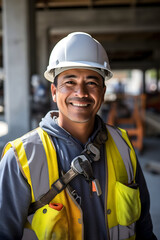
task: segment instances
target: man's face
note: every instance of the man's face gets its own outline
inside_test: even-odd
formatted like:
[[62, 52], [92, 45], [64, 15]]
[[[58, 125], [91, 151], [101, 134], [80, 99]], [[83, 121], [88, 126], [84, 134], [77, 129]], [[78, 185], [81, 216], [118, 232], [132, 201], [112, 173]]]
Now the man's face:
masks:
[[69, 124], [71, 121], [79, 123], [85, 123], [83, 122], [93, 121], [95, 116], [101, 105], [104, 99], [104, 94], [106, 89], [103, 85], [103, 81], [101, 76], [96, 72], [91, 70], [81, 69], [73, 69], [62, 72], [58, 77], [57, 86], [56, 88], [52, 83], [51, 89], [52, 93], [53, 101], [57, 102], [57, 105], [59, 109], [59, 118], [63, 121], [68, 121]]

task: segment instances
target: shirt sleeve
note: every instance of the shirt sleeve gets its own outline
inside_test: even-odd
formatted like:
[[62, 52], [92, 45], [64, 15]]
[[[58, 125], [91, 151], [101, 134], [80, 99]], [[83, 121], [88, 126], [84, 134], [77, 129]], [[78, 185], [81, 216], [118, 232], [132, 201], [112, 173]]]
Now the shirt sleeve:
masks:
[[141, 207], [141, 214], [140, 218], [137, 222], [136, 227], [136, 240], [157, 240], [156, 236], [153, 233], [153, 229], [151, 217], [150, 212], [150, 199], [148, 190], [144, 176], [138, 160], [137, 161], [137, 166], [136, 179], [136, 183], [138, 183], [140, 191]]
[[9, 240], [17, 240], [22, 239], [24, 225], [26, 221], [28, 213], [28, 210], [31, 200], [30, 188], [29, 185], [22, 175], [15, 157], [12, 147], [4, 156], [0, 162], [0, 239]]

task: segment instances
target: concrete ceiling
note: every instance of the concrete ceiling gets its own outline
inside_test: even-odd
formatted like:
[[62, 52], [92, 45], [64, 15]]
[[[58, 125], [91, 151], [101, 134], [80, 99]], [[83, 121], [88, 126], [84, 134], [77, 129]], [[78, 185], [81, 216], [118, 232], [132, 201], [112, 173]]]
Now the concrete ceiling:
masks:
[[[132, 68], [130, 69], [138, 68], [143, 69], [156, 68], [160, 68], [160, 32], [140, 32], [126, 32], [104, 33], [92, 33], [92, 36], [102, 43], [106, 50], [109, 57], [112, 68], [117, 69]], [[62, 38], [66, 35], [61, 34], [56, 36], [55, 33], [50, 39], [50, 45], [52, 46]]]
[[127, 31], [129, 32], [115, 33], [98, 36], [95, 35], [100, 41], [103, 45], [103, 46], [107, 48], [107, 51], [112, 64], [112, 68], [118, 69], [131, 68], [136, 68], [145, 69], [143, 70], [150, 68], [160, 68], [160, 31], [158, 32], [137, 32], [131, 32]]
[[[112, 23], [111, 27], [113, 30], [105, 32], [101, 31], [93, 31], [92, 35], [103, 44], [106, 49], [110, 59], [113, 68], [117, 69], [132, 68], [139, 68], [143, 69], [154, 68], [160, 68], [160, 20], [159, 16], [158, 9], [160, 10], [160, 0], [36, 0], [36, 7], [39, 9], [63, 9], [66, 11], [69, 9], [93, 9], [98, 11], [98, 9], [111, 9], [112, 12], [114, 8], [115, 9], [119, 9], [117, 20], [119, 17], [119, 28], [115, 29]], [[135, 16], [128, 16], [129, 21], [132, 21], [135, 25], [134, 30], [131, 25], [127, 25], [124, 19], [123, 12], [123, 8], [130, 10], [136, 11]], [[95, 22], [98, 21], [98, 13], [95, 18]], [[53, 38], [53, 42], [55, 42], [56, 37], [54, 34]], [[62, 37], [64, 36], [57, 36], [57, 40]], [[88, 23], [86, 20], [86, 26]], [[101, 23], [98, 24], [101, 26]], [[95, 24], [93, 21], [93, 25]], [[126, 19], [127, 22], [127, 16]]]
[[[83, 9], [88, 12], [92, 10], [94, 11], [94, 20], [89, 23], [89, 18], [82, 16], [78, 16], [85, 19], [85, 25], [90, 24], [90, 28], [92, 29], [92, 36], [101, 42], [106, 49], [109, 56], [110, 62], [113, 69], [136, 68], [144, 69], [153, 68], [160, 68], [160, 0], [35, 0], [36, 7], [36, 11], [40, 11], [47, 10], [51, 11], [55, 9], [63, 9], [63, 12], [68, 12], [71, 8], [75, 12], [79, 9]], [[52, 46], [63, 36], [63, 34], [55, 35], [49, 39]], [[107, 11], [107, 18], [105, 15], [105, 8]], [[106, 22], [108, 24], [106, 28], [104, 27]], [[97, 24], [98, 28], [93, 26]], [[104, 10], [104, 14], [100, 13]], [[2, 1], [0, 0], [0, 5]]]

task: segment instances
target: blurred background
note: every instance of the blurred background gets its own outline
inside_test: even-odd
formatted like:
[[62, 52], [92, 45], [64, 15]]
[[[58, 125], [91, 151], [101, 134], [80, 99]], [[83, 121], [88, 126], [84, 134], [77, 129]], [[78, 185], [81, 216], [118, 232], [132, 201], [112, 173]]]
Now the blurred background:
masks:
[[58, 41], [69, 33], [75, 31], [83, 31], [87, 32], [100, 41], [106, 50], [109, 57], [111, 68], [114, 74], [113, 78], [106, 83], [107, 89], [104, 102], [98, 113], [106, 123], [118, 126], [126, 129], [135, 148], [147, 182], [151, 199], [151, 213], [154, 227], [154, 231], [160, 239], [160, 192], [159, 188], [160, 180], [160, 0], [22, 0], [5, 0], [0, 2], [0, 154], [7, 141], [13, 140], [30, 130], [38, 126], [40, 119], [51, 109], [57, 109], [56, 105], [52, 103], [50, 92], [50, 85], [44, 78], [43, 74], [48, 64], [49, 55], [51, 50]]

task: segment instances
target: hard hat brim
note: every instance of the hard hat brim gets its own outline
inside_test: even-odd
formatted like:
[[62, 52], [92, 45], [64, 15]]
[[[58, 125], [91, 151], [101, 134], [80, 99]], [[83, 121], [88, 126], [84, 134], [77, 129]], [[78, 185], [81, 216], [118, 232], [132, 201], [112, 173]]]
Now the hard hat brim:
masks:
[[[104, 67], [103, 65], [91, 62], [82, 62], [78, 61], [80, 62], [62, 62], [57, 65], [56, 64], [56, 69], [59, 68], [64, 68], [73, 69], [77, 68], [90, 69], [94, 70], [94, 68], [96, 69], [103, 70], [103, 74], [101, 74], [105, 79], [106, 80], [110, 80], [108, 79], [112, 78], [113, 74], [110, 70], [110, 67], [108, 66]], [[48, 67], [47, 69], [44, 73], [44, 76], [48, 81], [53, 82], [54, 82], [54, 76], [55, 78], [54, 71], [55, 68], [50, 69], [48, 65]], [[60, 71], [63, 72], [63, 71], [64, 70]], [[105, 75], [104, 73], [105, 71]]]

